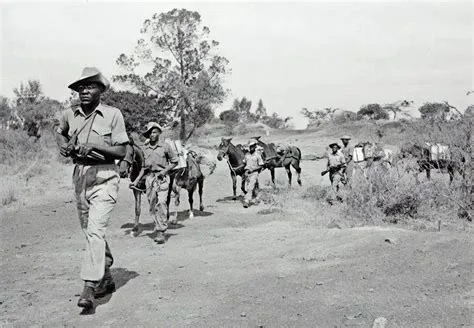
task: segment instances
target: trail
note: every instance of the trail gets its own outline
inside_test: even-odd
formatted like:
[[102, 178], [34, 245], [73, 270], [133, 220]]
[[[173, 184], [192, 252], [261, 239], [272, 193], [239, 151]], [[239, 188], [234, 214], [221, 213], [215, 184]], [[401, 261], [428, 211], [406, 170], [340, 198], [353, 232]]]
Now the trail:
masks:
[[[122, 180], [119, 202], [113, 213], [107, 235], [115, 260], [112, 273], [118, 285], [117, 292], [99, 301], [93, 315], [82, 315], [76, 304], [82, 285], [79, 275], [80, 262], [85, 242], [76, 215], [69, 175], [53, 190], [38, 195], [34, 201], [26, 202], [16, 211], [2, 212], [1, 248], [0, 327], [44, 326], [99, 327], [310, 327], [369, 327], [375, 318], [382, 316], [388, 319], [391, 327], [447, 326], [472, 326], [474, 298], [472, 273], [473, 245], [470, 233], [446, 232], [434, 233], [375, 227], [347, 229], [332, 229], [316, 226], [309, 220], [289, 212], [258, 214], [266, 205], [244, 209], [240, 203], [231, 200], [231, 181], [226, 163], [219, 163], [216, 171], [205, 183], [205, 212], [196, 211], [195, 219], [186, 220], [187, 197], [183, 194], [178, 228], [169, 230], [169, 239], [165, 245], [156, 245], [150, 237], [152, 222], [147, 213], [147, 204], [143, 200], [142, 221], [145, 230], [135, 239], [129, 233], [133, 219], [133, 197], [126, 180]], [[303, 183], [307, 185], [320, 181], [317, 173], [321, 164], [303, 162]], [[277, 170], [278, 181], [284, 181], [285, 170]], [[261, 178], [267, 181], [269, 173], [264, 171]]]

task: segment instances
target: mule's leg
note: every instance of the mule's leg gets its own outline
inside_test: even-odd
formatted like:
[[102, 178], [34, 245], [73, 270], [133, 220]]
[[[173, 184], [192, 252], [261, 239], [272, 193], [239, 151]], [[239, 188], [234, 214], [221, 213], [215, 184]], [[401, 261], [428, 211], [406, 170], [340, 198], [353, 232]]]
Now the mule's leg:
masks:
[[236, 200], [237, 199], [236, 190], [237, 179], [235, 174], [231, 174], [233, 190], [233, 200]]
[[288, 177], [288, 187], [291, 188], [292, 180], [292, 174], [290, 166], [288, 165], [289, 166], [285, 166], [285, 169], [287, 173]]
[[203, 189], [204, 181], [204, 177], [201, 177], [198, 182], [198, 189], [200, 201], [200, 208], [199, 206], [200, 211], [204, 211], [203, 198], [202, 199]]
[[431, 172], [430, 168], [426, 168], [425, 171], [426, 169], [426, 176], [429, 181], [431, 178]]
[[270, 168], [269, 168], [271, 175], [271, 180], [274, 188], [276, 187], [275, 182], [275, 169], [276, 168], [272, 167]]
[[241, 178], [241, 190], [245, 195], [247, 192], [245, 186], [246, 177], [245, 179], [242, 175]]
[[194, 185], [189, 191], [188, 189], [188, 193], [189, 209], [189, 219], [190, 219], [194, 218], [193, 209], [193, 196], [195, 189], [196, 186]]
[[448, 166], [447, 169], [449, 175], [450, 183], [451, 184], [453, 182], [454, 178], [454, 170], [453, 166]]
[[139, 228], [139, 220], [141, 212], [141, 191], [140, 191], [133, 189], [133, 191], [135, 202], [135, 223], [132, 230], [134, 232], [138, 232]]
[[295, 160], [293, 162], [292, 160], [292, 165], [294, 168], [297, 174], [297, 183], [301, 186], [302, 186], [301, 175], [301, 167], [299, 165], [299, 161]]

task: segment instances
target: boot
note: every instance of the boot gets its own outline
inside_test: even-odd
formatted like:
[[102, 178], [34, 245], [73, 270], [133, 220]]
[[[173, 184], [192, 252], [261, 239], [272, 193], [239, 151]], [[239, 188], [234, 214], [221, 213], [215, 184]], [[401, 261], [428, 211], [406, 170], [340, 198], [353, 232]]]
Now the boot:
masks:
[[94, 295], [94, 288], [90, 286], [85, 286], [81, 295], [78, 301], [77, 305], [87, 310], [91, 309], [93, 307]]
[[165, 243], [165, 239], [164, 234], [162, 231], [158, 231], [156, 237], [154, 239], [155, 242], [159, 244], [161, 244]]
[[104, 276], [100, 283], [95, 289], [94, 294], [95, 298], [99, 298], [103, 297], [108, 294], [113, 293], [115, 290], [115, 284], [114, 282], [109, 268], [106, 268]]

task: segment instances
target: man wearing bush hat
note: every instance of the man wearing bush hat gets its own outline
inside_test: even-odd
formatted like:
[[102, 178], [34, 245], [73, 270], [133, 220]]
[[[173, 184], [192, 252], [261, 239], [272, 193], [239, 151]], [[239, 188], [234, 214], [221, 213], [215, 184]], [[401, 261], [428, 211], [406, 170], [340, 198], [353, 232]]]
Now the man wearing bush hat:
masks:
[[69, 85], [69, 88], [79, 93], [80, 104], [62, 112], [56, 132], [56, 139], [62, 156], [72, 158], [75, 165], [73, 176], [78, 213], [81, 225], [87, 241], [81, 269], [81, 277], [84, 282], [84, 288], [77, 305], [88, 310], [92, 308], [95, 297], [101, 297], [114, 291], [115, 285], [109, 268], [114, 262], [108, 243], [104, 240], [111, 212], [117, 201], [119, 185], [119, 177], [115, 161], [122, 158], [125, 154], [125, 148], [129, 141], [126, 131], [123, 116], [119, 109], [101, 103], [101, 94], [109, 88], [110, 83], [96, 67], [86, 67], [78, 80]]
[[248, 208], [252, 203], [256, 197], [258, 186], [258, 177], [259, 173], [263, 167], [264, 162], [259, 152], [256, 152], [257, 144], [257, 140], [253, 139], [250, 139], [247, 144], [249, 148], [249, 152], [245, 156], [245, 174], [244, 172], [245, 180], [245, 187], [246, 193], [244, 199], [243, 207]]
[[342, 197], [340, 195], [340, 190], [342, 186], [342, 182], [344, 175], [343, 171], [346, 166], [346, 160], [342, 152], [338, 151], [342, 148], [336, 143], [330, 143], [329, 147], [331, 151], [328, 155], [327, 169], [326, 172], [329, 172], [329, 176], [331, 183], [331, 194], [328, 200], [332, 205], [334, 199], [342, 201]]
[[341, 151], [344, 156], [346, 160], [347, 167], [344, 170], [344, 178], [343, 183], [347, 184], [352, 176], [353, 172], [353, 164], [351, 164], [353, 156], [354, 148], [353, 146], [348, 144], [350, 143], [351, 137], [347, 135], [343, 135], [341, 139], [343, 146], [341, 150]]
[[178, 157], [169, 144], [159, 139], [163, 129], [157, 122], [149, 122], [142, 135], [150, 140], [142, 148], [144, 155], [143, 166], [135, 180], [130, 185], [131, 189], [139, 184], [141, 179], [145, 176], [146, 193], [150, 208], [150, 213], [155, 223], [155, 236], [154, 241], [159, 244], [165, 243], [165, 236], [168, 226], [168, 207], [167, 200], [170, 183], [169, 173], [178, 163]]

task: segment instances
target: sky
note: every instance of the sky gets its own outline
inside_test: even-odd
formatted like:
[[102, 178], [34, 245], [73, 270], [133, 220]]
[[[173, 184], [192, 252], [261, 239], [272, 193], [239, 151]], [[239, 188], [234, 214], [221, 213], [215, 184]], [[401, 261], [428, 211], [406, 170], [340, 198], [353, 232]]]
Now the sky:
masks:
[[356, 111], [364, 104], [373, 103], [383, 104], [405, 99], [415, 101], [415, 107], [429, 101], [447, 101], [462, 110], [474, 101], [474, 94], [466, 96], [467, 90], [473, 90], [473, 5], [471, 1], [403, 1], [393, 2], [372, 0], [345, 2], [324, 1], [295, 3], [283, 2], [206, 2], [174, 3], [164, 2], [121, 3], [95, 1], [42, 3], [0, 2], [0, 95], [13, 97], [12, 89], [28, 79], [39, 79], [47, 96], [64, 101], [71, 94], [66, 85], [78, 79], [84, 66], [97, 66], [108, 78], [120, 72], [116, 60], [121, 53], [131, 54], [138, 39], [143, 21], [155, 14], [181, 7], [201, 13], [202, 23], [210, 28], [210, 37], [220, 42], [218, 53], [229, 59], [232, 72], [225, 77], [225, 87], [232, 91], [226, 102], [216, 108], [216, 112], [229, 109], [234, 98], [246, 97], [254, 102], [251, 110], [255, 110], [258, 100], [262, 99], [269, 113], [276, 112], [282, 116], [293, 116], [296, 127], [304, 127], [306, 122], [299, 113], [302, 108], [315, 109], [333, 107]]

